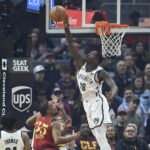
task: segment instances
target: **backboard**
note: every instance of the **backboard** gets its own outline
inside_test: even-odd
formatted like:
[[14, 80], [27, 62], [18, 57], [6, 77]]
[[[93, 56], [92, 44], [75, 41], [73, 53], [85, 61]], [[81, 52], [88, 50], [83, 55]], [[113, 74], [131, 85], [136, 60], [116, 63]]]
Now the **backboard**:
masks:
[[64, 31], [62, 22], [58, 23], [50, 19], [49, 14], [50, 9], [54, 6], [56, 5], [60, 5], [64, 6], [69, 17], [70, 28], [72, 33], [76, 36], [84, 36], [95, 35], [95, 26], [94, 22], [98, 20], [108, 20], [108, 22], [113, 23], [122, 24], [126, 24], [130, 25], [129, 29], [127, 33], [130, 34], [150, 34], [150, 4], [149, 0], [46, 0], [46, 33], [53, 37], [56, 36], [64, 36]]

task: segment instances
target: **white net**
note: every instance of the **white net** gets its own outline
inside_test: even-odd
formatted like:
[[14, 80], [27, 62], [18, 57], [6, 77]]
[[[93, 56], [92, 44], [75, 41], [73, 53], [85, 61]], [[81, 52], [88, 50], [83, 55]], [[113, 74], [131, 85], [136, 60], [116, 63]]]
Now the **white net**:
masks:
[[102, 56], [105, 57], [120, 56], [121, 54], [121, 46], [122, 40], [125, 34], [128, 29], [129, 28], [119, 28], [103, 27], [98, 27], [98, 30], [102, 45]]

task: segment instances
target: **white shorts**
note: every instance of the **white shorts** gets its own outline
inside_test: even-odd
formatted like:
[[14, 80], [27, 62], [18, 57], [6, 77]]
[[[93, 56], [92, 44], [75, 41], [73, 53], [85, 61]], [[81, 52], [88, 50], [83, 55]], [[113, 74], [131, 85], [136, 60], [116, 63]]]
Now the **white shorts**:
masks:
[[83, 105], [87, 116], [88, 124], [89, 122], [89, 127], [92, 129], [96, 127], [100, 126], [104, 123], [111, 123], [111, 121], [109, 111], [109, 107], [107, 99], [103, 95], [99, 97], [94, 97], [93, 99], [87, 100], [84, 99], [83, 101]]

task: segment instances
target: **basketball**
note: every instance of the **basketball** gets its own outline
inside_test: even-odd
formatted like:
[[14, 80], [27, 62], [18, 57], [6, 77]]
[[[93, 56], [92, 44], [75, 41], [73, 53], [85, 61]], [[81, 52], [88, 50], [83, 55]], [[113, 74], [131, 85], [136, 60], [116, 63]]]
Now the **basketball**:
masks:
[[64, 18], [66, 13], [65, 10], [65, 8], [61, 6], [57, 5], [58, 6], [53, 6], [55, 7], [51, 8], [50, 13], [50, 18], [55, 21], [57, 22], [62, 21], [63, 21]]

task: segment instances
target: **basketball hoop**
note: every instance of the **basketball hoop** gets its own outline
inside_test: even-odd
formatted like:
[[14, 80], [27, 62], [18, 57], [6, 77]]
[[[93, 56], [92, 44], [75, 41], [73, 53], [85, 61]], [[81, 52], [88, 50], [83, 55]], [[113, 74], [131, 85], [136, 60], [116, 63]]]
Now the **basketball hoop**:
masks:
[[121, 46], [122, 40], [124, 36], [128, 29], [128, 25], [124, 24], [115, 24], [109, 23], [106, 21], [97, 21], [96, 23], [95, 21], [96, 33], [96, 34], [100, 36], [101, 41], [102, 45], [102, 56], [104, 57], [108, 57], [117, 56], [121, 55]]

